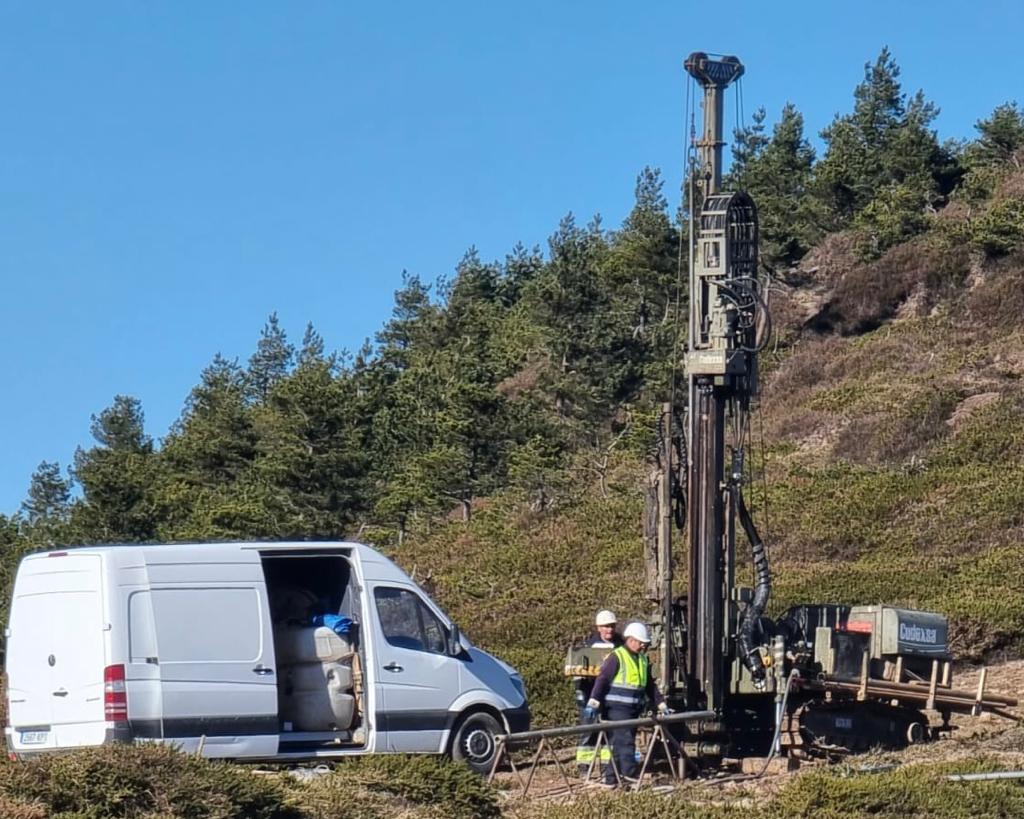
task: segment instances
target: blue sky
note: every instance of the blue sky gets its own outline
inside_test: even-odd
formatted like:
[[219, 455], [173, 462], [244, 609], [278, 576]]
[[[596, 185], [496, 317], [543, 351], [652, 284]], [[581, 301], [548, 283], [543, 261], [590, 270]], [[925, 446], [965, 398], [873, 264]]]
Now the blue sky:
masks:
[[1017, 2], [743, 2], [704, 4], [681, 2], [352, 3], [342, 2], [28, 2], [0, 0], [0, 342], [5, 364], [5, 399], [0, 405], [0, 513], [15, 512], [40, 460], [70, 464], [76, 446], [90, 444], [89, 421], [121, 392], [141, 399], [150, 434], [159, 439], [179, 415], [185, 397], [215, 353], [246, 361], [271, 310], [296, 341], [311, 320], [332, 348], [357, 348], [387, 319], [403, 268], [431, 280], [452, 270], [470, 244], [486, 259], [500, 258], [517, 242], [542, 245], [567, 210], [584, 220], [600, 211], [607, 227], [618, 225], [630, 206], [636, 173], [645, 165], [662, 167], [673, 200], [681, 175], [685, 57], [694, 49], [737, 54], [748, 67], [743, 86], [746, 114], [763, 104], [773, 119], [788, 99], [796, 104], [815, 133], [849, 103], [864, 66], [887, 43], [902, 67], [905, 91], [920, 88], [943, 109], [937, 124], [941, 137], [970, 137], [974, 121], [1021, 92], [1024, 5]]

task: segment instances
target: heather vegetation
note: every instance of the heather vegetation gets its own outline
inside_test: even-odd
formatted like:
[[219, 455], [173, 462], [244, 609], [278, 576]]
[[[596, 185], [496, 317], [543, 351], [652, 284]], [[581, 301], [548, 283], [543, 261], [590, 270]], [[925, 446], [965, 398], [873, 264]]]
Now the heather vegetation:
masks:
[[[94, 444], [75, 453], [68, 473], [51, 461], [39, 465], [20, 514], [0, 518], [0, 580], [8, 584], [20, 554], [61, 543], [358, 537], [387, 551], [434, 594], [470, 637], [523, 670], [537, 723], [561, 722], [572, 707], [561, 665], [566, 643], [583, 633], [595, 608], [609, 606], [626, 616], [644, 616], [641, 552], [642, 486], [654, 440], [654, 418], [679, 371], [686, 293], [677, 287], [679, 240], [688, 227], [671, 217], [658, 172], [645, 168], [638, 177], [635, 206], [618, 229], [565, 216], [543, 249], [516, 246], [503, 261], [487, 262], [469, 250], [450, 279], [431, 284], [409, 274], [395, 297], [395, 310], [372, 342], [354, 354], [329, 352], [312, 326], [297, 347], [272, 315], [247, 363], [214, 358], [187, 399], [180, 420], [157, 442], [146, 429], [140, 401], [121, 395], [93, 418]], [[943, 143], [931, 127], [938, 109], [921, 94], [904, 92], [893, 56], [883, 50], [855, 90], [852, 107], [823, 129], [820, 157], [810, 145], [800, 111], [788, 104], [770, 130], [764, 111], [737, 132], [729, 184], [751, 191], [760, 208], [764, 266], [770, 271], [775, 340], [763, 356], [764, 389], [750, 470], [755, 511], [772, 551], [776, 612], [799, 600], [898, 603], [942, 610], [952, 618], [957, 651], [972, 658], [1020, 649], [1024, 625], [1024, 506], [1024, 113], [1012, 102], [979, 119], [974, 140]], [[899, 793], [928, 816], [1000, 815], [955, 813], [935, 789], [892, 775], [853, 786], [822, 773], [786, 790], [765, 814], [857, 816], [878, 812], [877, 793]], [[620, 815], [611, 801], [592, 814], [582, 805], [565, 816]], [[11, 790], [11, 799], [47, 800], [47, 795]]]
[[488, 784], [463, 766], [429, 757], [378, 757], [342, 762], [331, 772], [308, 778], [191, 757], [168, 748], [110, 746], [18, 763], [0, 762], [0, 810], [6, 819], [385, 819], [495, 819], [504, 816], [520, 819], [609, 819], [642, 815], [656, 819], [789, 819], [793, 817], [848, 819], [926, 816], [935, 819], [965, 819], [1019, 816], [1024, 809], [1024, 791], [1012, 781], [964, 783], [946, 780], [949, 773], [976, 773], [998, 770], [1001, 760], [994, 757], [943, 763], [915, 763], [869, 775], [847, 766], [812, 770], [767, 791], [741, 785], [735, 790], [696, 785], [682, 798], [648, 791], [633, 795], [592, 793], [569, 804], [523, 801]]
[[372, 819], [397, 816], [412, 819], [491, 819], [500, 815], [497, 792], [466, 767], [429, 757], [379, 757], [356, 760], [341, 765], [332, 773], [304, 781], [280, 772], [255, 771], [249, 767], [200, 759], [163, 746], [149, 745], [136, 747], [109, 746], [44, 757], [21, 763], [0, 762], [0, 814], [7, 819]]
[[982, 759], [970, 763], [913, 765], [874, 775], [865, 775], [842, 769], [811, 772], [793, 779], [770, 797], [753, 792], [724, 798], [721, 793], [693, 792], [690, 799], [669, 799], [650, 793], [633, 796], [612, 796], [577, 802], [566, 806], [548, 806], [521, 815], [559, 819], [614, 819], [643, 815], [652, 819], [837, 819], [924, 817], [931, 819], [962, 819], [1017, 816], [1024, 810], [1024, 794], [1018, 786], [1008, 782], [959, 783], [944, 779], [950, 773], [993, 771], [993, 761]]

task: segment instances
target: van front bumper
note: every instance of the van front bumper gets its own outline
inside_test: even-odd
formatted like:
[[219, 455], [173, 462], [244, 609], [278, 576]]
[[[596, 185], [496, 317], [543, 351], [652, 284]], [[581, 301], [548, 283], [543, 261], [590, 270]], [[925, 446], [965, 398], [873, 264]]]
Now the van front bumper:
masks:
[[507, 725], [509, 733], [516, 733], [528, 731], [530, 726], [531, 715], [528, 706], [525, 704], [517, 708], [504, 709], [502, 712], [503, 717]]

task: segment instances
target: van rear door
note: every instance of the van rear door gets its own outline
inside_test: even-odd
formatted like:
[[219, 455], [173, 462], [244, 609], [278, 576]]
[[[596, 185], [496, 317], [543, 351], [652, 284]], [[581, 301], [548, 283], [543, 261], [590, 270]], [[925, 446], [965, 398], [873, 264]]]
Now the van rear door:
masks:
[[106, 658], [102, 557], [98, 554], [54, 553], [50, 556], [27, 559], [19, 570], [12, 604], [7, 663], [12, 741], [16, 751], [102, 744], [106, 734], [103, 694]]

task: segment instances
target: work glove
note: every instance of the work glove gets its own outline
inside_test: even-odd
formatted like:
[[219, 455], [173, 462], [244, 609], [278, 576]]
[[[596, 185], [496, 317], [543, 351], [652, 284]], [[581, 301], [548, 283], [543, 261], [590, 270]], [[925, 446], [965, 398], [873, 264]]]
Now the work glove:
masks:
[[600, 712], [600, 703], [594, 699], [589, 699], [583, 712], [584, 719], [588, 722], [593, 722], [597, 719]]
[[666, 716], [675, 712], [665, 702], [659, 704], [657, 709], [660, 716]]

